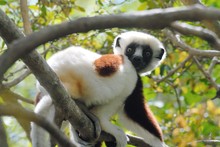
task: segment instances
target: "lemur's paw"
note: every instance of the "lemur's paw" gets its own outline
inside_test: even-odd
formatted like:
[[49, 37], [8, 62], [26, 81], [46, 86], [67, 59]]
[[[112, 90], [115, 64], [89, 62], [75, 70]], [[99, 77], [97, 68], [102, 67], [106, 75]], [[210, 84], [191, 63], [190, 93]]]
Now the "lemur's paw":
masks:
[[75, 100], [76, 103], [85, 114], [85, 116], [86, 114], [88, 118], [93, 122], [95, 131], [94, 137], [96, 141], [98, 139], [101, 133], [101, 128], [98, 118], [88, 110], [88, 109], [82, 102]]

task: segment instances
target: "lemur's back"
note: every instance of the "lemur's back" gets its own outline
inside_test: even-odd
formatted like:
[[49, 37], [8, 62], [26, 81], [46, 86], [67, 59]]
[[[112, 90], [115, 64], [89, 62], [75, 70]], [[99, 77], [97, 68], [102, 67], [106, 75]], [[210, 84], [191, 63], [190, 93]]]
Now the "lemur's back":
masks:
[[[117, 98], [125, 98], [131, 93], [134, 88], [137, 79], [137, 75], [133, 67], [126, 57], [117, 55], [110, 54], [102, 56], [98, 54], [84, 49], [79, 47], [71, 47], [57, 53], [51, 57], [48, 61], [48, 63], [56, 73], [68, 91], [72, 96], [72, 97], [77, 99], [79, 98], [83, 101], [88, 105], [93, 105], [103, 103], [103, 100], [107, 102], [112, 99]], [[126, 72], [130, 74], [126, 74]], [[102, 102], [99, 101], [102, 100]]]

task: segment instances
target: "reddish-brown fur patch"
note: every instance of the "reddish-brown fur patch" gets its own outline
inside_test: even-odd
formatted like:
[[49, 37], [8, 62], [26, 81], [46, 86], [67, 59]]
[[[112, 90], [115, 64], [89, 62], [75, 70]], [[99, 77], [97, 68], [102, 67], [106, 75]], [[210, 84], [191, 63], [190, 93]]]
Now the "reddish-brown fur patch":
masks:
[[104, 77], [113, 75], [116, 71], [117, 72], [121, 64], [123, 64], [123, 57], [119, 55], [109, 54], [102, 56], [96, 60], [95, 59], [94, 66], [95, 64], [95, 69], [99, 75]]
[[67, 90], [71, 95], [72, 97], [77, 98], [83, 97], [83, 90], [84, 86], [83, 82], [84, 83], [82, 78], [73, 71], [66, 71], [61, 74], [58, 74], [58, 76], [63, 84]]

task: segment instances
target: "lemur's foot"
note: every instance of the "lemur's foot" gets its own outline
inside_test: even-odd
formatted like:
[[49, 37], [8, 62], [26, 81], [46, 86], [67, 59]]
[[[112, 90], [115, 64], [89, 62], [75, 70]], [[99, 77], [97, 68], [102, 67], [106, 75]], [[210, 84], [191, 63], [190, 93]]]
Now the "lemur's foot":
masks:
[[[94, 138], [97, 138], [93, 141], [99, 140], [98, 139], [101, 133], [101, 128], [98, 118], [93, 114], [89, 111], [89, 110], [82, 102], [75, 100], [76, 103], [79, 107], [85, 114], [85, 116], [86, 114], [88, 118], [93, 122], [95, 130], [94, 133], [95, 131]], [[79, 136], [80, 138], [80, 133]]]

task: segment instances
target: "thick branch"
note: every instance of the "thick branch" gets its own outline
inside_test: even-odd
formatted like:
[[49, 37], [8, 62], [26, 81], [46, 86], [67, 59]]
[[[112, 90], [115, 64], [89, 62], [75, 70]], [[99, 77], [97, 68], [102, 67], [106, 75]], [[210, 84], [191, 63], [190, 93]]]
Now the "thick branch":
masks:
[[[0, 79], [2, 81], [3, 75], [8, 68], [19, 58], [24, 55], [28, 53], [41, 44], [45, 43], [52, 40], [59, 38], [72, 33], [86, 32], [92, 30], [99, 29], [103, 29], [117, 27], [135, 27], [153, 29], [161, 29], [165, 27], [170, 25], [174, 21], [178, 20], [199, 21], [205, 19], [211, 19], [213, 20], [220, 19], [220, 10], [212, 8], [207, 8], [197, 5], [194, 6], [178, 8], [156, 9], [152, 10], [133, 13], [120, 14], [116, 15], [95, 16], [95, 17], [82, 18], [72, 21], [63, 23], [63, 24], [47, 27], [38, 32], [34, 33], [27, 37], [21, 39], [15, 42], [11, 45], [9, 50], [2, 55], [0, 59], [0, 66], [4, 64], [0, 72]], [[4, 36], [5, 32], [0, 32], [4, 39], [9, 35]], [[7, 60], [9, 55], [10, 55], [11, 60]], [[0, 27], [2, 24], [2, 20], [0, 20]], [[2, 14], [0, 11], [0, 17]], [[16, 53], [13, 51], [16, 49]]]
[[20, 119], [24, 119], [25, 120], [34, 122], [46, 130], [58, 141], [60, 145], [67, 147], [75, 147], [69, 139], [65, 137], [65, 135], [52, 123], [51, 123], [45, 119], [45, 118], [30, 111], [26, 110], [21, 107], [18, 107], [14, 105], [0, 105], [0, 116], [9, 115], [9, 116], [13, 116]]
[[[220, 36], [220, 26], [219, 21], [207, 19], [206, 20], [202, 20], [202, 22], [208, 29], [213, 31], [214, 32], [218, 35], [219, 38]], [[191, 5], [198, 4], [204, 7], [207, 7], [200, 1], [202, 0], [181, 0], [183, 4], [188, 6]]]

